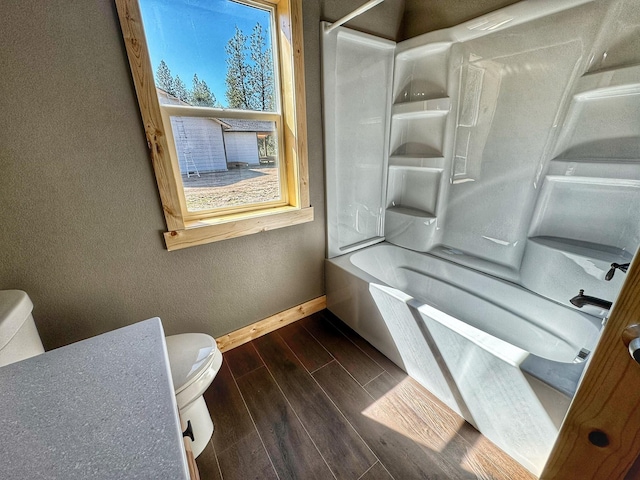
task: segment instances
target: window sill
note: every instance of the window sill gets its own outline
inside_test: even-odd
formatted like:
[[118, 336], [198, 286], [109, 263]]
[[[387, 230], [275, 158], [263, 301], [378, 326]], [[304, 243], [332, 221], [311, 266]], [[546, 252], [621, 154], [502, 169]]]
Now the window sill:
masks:
[[171, 251], [257, 233], [313, 221], [314, 217], [313, 207], [299, 208], [289, 206], [255, 212], [233, 215], [212, 219], [189, 222], [185, 229], [166, 232], [164, 236], [167, 249]]

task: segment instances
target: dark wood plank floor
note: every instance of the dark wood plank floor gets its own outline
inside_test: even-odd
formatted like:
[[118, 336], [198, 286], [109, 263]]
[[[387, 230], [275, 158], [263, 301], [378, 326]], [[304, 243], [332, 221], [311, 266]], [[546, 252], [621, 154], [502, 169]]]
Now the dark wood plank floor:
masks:
[[323, 311], [225, 353], [222, 367], [205, 396], [215, 427], [214, 437], [197, 461], [202, 480], [297, 479], [410, 480], [415, 479], [452, 480], [463, 479], [530, 480], [536, 478], [504, 453], [328, 311]]

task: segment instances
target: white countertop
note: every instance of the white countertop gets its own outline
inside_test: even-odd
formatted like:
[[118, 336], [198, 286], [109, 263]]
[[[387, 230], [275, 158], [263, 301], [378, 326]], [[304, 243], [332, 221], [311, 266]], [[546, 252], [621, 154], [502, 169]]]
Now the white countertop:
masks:
[[17, 479], [103, 480], [122, 479], [187, 480], [189, 476], [166, 351], [163, 329], [159, 318], [153, 318], [42, 354], [32, 358], [0, 368], [0, 478], [4, 480]]

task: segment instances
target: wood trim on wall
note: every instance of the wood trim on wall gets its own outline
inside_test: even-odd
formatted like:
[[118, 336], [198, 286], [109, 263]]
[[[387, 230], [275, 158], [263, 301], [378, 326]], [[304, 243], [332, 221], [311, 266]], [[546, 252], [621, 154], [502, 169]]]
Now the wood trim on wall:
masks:
[[[168, 113], [175, 111], [191, 116], [208, 116], [218, 113], [244, 119], [246, 113], [223, 109], [200, 109], [159, 105], [138, 0], [115, 0], [138, 100], [168, 229], [164, 236], [167, 249], [174, 250], [313, 221], [313, 210], [310, 204], [306, 119], [306, 104], [303, 38], [302, 0], [257, 0], [275, 5], [282, 103], [282, 115], [252, 112], [249, 116], [277, 116], [279, 124], [279, 132], [282, 155], [281, 162], [286, 168], [280, 172], [283, 198], [274, 204], [254, 204], [196, 213], [187, 210]], [[273, 215], [272, 220], [265, 220], [265, 215]]]
[[169, 230], [184, 229], [184, 223], [180, 206], [182, 201], [178, 193], [179, 189], [178, 181], [175, 177], [167, 139], [164, 133], [164, 128], [150, 60], [142, 23], [142, 17], [137, 0], [116, 0], [116, 5], [129, 62], [139, 103], [147, 141], [162, 203], [167, 226]]
[[223, 353], [259, 337], [320, 311], [326, 308], [326, 296], [321, 296], [252, 324], [215, 339], [219, 349]]
[[216, 223], [216, 219], [193, 222], [195, 228], [173, 231], [164, 233], [165, 242], [168, 250], [171, 251], [208, 243], [281, 228], [313, 221], [314, 217], [314, 207], [295, 209], [289, 206], [256, 212], [252, 217], [230, 216], [223, 218], [220, 223]]
[[308, 156], [306, 119], [306, 93], [305, 78], [302, 0], [278, 0], [278, 20], [280, 27], [282, 81], [289, 84], [288, 89], [294, 93], [292, 97], [283, 99], [284, 131], [288, 152], [285, 159], [289, 164], [287, 171], [287, 181], [290, 186], [290, 191], [296, 191], [298, 199], [290, 199], [291, 203], [301, 208], [310, 207], [309, 187]]

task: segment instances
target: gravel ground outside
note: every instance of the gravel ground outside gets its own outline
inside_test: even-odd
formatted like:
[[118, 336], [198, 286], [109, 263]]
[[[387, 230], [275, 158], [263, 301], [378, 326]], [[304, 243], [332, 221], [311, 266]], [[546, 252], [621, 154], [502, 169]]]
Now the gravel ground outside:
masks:
[[188, 211], [196, 211], [214, 208], [236, 206], [248, 203], [254, 203], [277, 200], [279, 199], [279, 187], [278, 168], [272, 165], [247, 168], [241, 168], [231, 169], [225, 172], [219, 172], [202, 174], [198, 177], [193, 175], [189, 178], [182, 177]]

